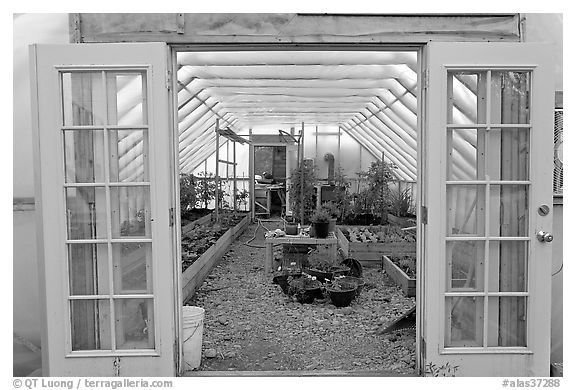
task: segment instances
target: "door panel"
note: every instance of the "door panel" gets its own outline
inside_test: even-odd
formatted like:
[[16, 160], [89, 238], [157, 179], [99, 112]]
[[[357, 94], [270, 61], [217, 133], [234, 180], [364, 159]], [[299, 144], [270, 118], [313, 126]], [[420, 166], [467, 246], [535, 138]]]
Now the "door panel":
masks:
[[169, 95], [166, 83], [169, 56], [167, 46], [162, 43], [142, 44], [39, 45], [31, 47], [33, 95], [36, 99], [35, 128], [37, 187], [41, 235], [41, 264], [46, 303], [43, 367], [47, 376], [175, 376], [174, 342], [177, 331], [175, 325], [174, 274], [178, 268], [174, 257], [168, 211], [172, 205], [173, 190], [171, 180]]
[[428, 223], [423, 227], [425, 251], [423, 272], [427, 282], [419, 294], [427, 296], [422, 333], [425, 347], [423, 366], [458, 366], [457, 375], [488, 376], [510, 375], [515, 376], [549, 376], [550, 292], [550, 272], [551, 244], [537, 241], [537, 231], [551, 231], [552, 215], [538, 215], [538, 206], [552, 204], [551, 171], [552, 161], [554, 84], [550, 49], [542, 45], [511, 43], [430, 43], [426, 50], [428, 84], [425, 93], [424, 179], [425, 205], [428, 209]]

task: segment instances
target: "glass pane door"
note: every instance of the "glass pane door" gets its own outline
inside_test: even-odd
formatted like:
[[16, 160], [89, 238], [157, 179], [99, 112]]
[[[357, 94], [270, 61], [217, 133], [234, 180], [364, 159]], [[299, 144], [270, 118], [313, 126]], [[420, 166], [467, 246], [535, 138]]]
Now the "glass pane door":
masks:
[[68, 267], [68, 299], [71, 346], [71, 351], [106, 351], [114, 353], [124, 350], [154, 350], [156, 345], [154, 323], [154, 290], [153, 285], [151, 215], [149, 169], [149, 145], [147, 109], [147, 72], [93, 69], [89, 71], [60, 71], [61, 102], [61, 134], [64, 150], [66, 227], [67, 235], [66, 240]]
[[446, 128], [447, 164], [446, 179], [445, 284], [444, 289], [445, 311], [444, 348], [460, 347], [485, 350], [502, 347], [527, 347], [527, 303], [529, 298], [527, 283], [529, 231], [530, 187], [531, 89], [531, 72], [505, 69], [481, 70], [449, 69], [447, 77], [447, 108]]

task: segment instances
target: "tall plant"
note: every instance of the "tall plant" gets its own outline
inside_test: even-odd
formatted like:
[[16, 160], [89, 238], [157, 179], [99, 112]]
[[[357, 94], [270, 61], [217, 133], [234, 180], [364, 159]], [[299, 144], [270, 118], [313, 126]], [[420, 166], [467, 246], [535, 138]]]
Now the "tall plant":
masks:
[[290, 193], [290, 206], [295, 217], [300, 220], [301, 210], [304, 210], [304, 221], [300, 221], [302, 223], [308, 223], [312, 213], [315, 209], [315, 194], [316, 190], [315, 185], [317, 184], [318, 180], [315, 174], [314, 164], [305, 164], [301, 167], [299, 167], [293, 170], [291, 174], [291, 181], [289, 189]]
[[202, 203], [204, 208], [208, 208], [208, 204], [215, 199], [215, 188], [216, 190], [215, 176], [214, 174], [205, 172], [201, 172], [195, 186], [196, 194], [198, 201]]
[[370, 212], [380, 220], [380, 223], [387, 223], [387, 215], [391, 206], [391, 191], [389, 185], [395, 178], [393, 171], [393, 164], [382, 161], [374, 161], [367, 171], [358, 172], [359, 177], [365, 180], [367, 185], [358, 195], [358, 201], [363, 205], [370, 210]]
[[195, 180], [193, 174], [180, 174], [180, 195], [181, 211], [186, 211], [195, 208], [197, 200], [196, 193], [196, 185]]

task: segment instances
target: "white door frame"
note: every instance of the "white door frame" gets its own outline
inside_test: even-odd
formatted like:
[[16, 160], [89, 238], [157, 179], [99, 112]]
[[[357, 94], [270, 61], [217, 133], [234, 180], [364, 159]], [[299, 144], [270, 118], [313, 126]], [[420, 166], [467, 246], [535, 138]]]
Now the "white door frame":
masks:
[[[421, 219], [420, 251], [418, 292], [420, 313], [418, 341], [421, 374], [426, 364], [460, 366], [456, 375], [473, 376], [549, 376], [550, 322], [550, 275], [551, 245], [536, 241], [536, 233], [541, 230], [550, 232], [552, 227], [552, 136], [554, 97], [552, 57], [551, 47], [541, 44], [511, 43], [430, 43], [426, 49], [425, 94], [422, 107], [423, 138], [420, 146], [422, 166], [420, 170], [422, 189], [420, 199], [427, 212], [427, 218]], [[527, 279], [527, 323], [527, 347], [491, 347], [487, 342], [487, 323], [483, 315], [483, 347], [445, 347], [445, 298], [455, 293], [447, 290], [445, 264], [446, 216], [447, 128], [447, 74], [450, 69], [480, 71], [515, 70], [531, 72], [530, 99], [530, 129], [528, 208], [529, 226], [527, 230], [529, 249]], [[501, 296], [488, 287], [489, 277], [483, 283], [484, 298]], [[549, 215], [540, 215], [535, 211], [543, 204], [551, 206]], [[492, 233], [480, 235], [488, 237], [488, 242], [493, 242]], [[486, 104], [490, 108], [490, 94]], [[491, 128], [501, 128], [496, 123]]]
[[[174, 357], [175, 317], [174, 306], [163, 304], [172, 300], [174, 271], [173, 264], [164, 264], [172, 251], [170, 222], [168, 209], [173, 202], [170, 179], [168, 132], [162, 134], [163, 129], [170, 128], [166, 74], [169, 57], [166, 43], [132, 43], [128, 44], [32, 45], [30, 51], [32, 100], [37, 213], [39, 277], [42, 291], [43, 328], [42, 345], [44, 375], [59, 376], [100, 376], [104, 375], [173, 376], [176, 372]], [[111, 331], [111, 348], [99, 350], [73, 350], [71, 344], [70, 303], [83, 299], [93, 300], [93, 296], [116, 307], [116, 303], [129, 298], [138, 298], [142, 292], [127, 293], [123, 287], [111, 290], [117, 279], [109, 276], [110, 283], [95, 295], [72, 295], [69, 285], [67, 266], [67, 246], [79, 241], [66, 233], [66, 210], [64, 188], [93, 187], [105, 188], [108, 195], [114, 187], [121, 188], [130, 185], [149, 188], [150, 216], [143, 218], [152, 235], [131, 240], [120, 234], [120, 239], [110, 235], [112, 222], [107, 222], [107, 238], [82, 238], [81, 243], [108, 246], [108, 254], [112, 253], [112, 242], [120, 244], [125, 242], [150, 243], [152, 273], [147, 273], [148, 286], [152, 286], [144, 296], [153, 301], [147, 305], [154, 309], [154, 347], [134, 350], [136, 344], [124, 348], [114, 343], [114, 331]], [[109, 130], [123, 130], [121, 125], [62, 126], [60, 77], [62, 72], [96, 72], [96, 83], [107, 84], [105, 72], [130, 71], [145, 74], [146, 80], [142, 97], [146, 101], [148, 120], [145, 124], [126, 128], [144, 129], [144, 142], [150, 141], [148, 156], [149, 166], [148, 181], [128, 183], [112, 181], [109, 177], [108, 157], [104, 158], [104, 179], [96, 180], [97, 184], [85, 183], [67, 183], [64, 174], [64, 154], [63, 131], [98, 131], [105, 135], [103, 157], [109, 146], [105, 140]], [[115, 329], [118, 324], [114, 319], [114, 310], [110, 310], [108, 318], [97, 315], [103, 325]], [[107, 221], [112, 221], [110, 201], [105, 201]], [[113, 261], [108, 255], [108, 275], [112, 275]], [[106, 88], [95, 87], [94, 91], [102, 96]], [[145, 304], [140, 309], [144, 318], [150, 311], [144, 309]]]

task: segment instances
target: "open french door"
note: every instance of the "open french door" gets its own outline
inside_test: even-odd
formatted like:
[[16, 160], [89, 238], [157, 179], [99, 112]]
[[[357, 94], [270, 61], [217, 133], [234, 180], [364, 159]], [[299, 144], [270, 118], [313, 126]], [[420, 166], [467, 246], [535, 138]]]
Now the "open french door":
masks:
[[554, 89], [552, 53], [547, 45], [516, 43], [430, 43], [425, 51], [424, 104], [424, 132], [421, 142], [422, 192], [421, 237], [423, 241], [419, 274], [420, 281], [418, 295], [420, 308], [419, 360], [422, 373], [452, 376], [549, 376], [551, 272], [552, 180]]
[[169, 210], [173, 205], [173, 173], [170, 156], [170, 96], [167, 84], [169, 49], [164, 43], [36, 45], [30, 49], [32, 91], [34, 112], [36, 188], [39, 240], [41, 297], [44, 301], [43, 376], [175, 376], [177, 363], [177, 281], [174, 277], [178, 264], [174, 259], [173, 230]]

